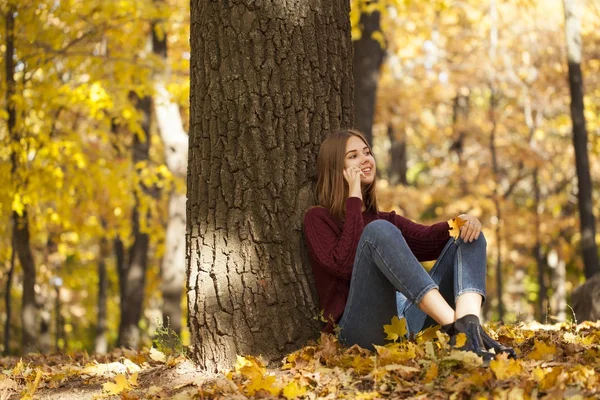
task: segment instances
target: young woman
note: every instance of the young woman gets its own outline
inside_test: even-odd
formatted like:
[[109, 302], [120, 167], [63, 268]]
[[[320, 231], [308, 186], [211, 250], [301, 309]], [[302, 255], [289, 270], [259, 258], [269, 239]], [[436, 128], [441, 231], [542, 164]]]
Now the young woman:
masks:
[[[506, 352], [514, 358], [515, 352], [489, 337], [480, 325], [478, 316], [485, 297], [486, 265], [486, 242], [478, 219], [469, 215], [459, 216], [466, 222], [457, 241], [450, 237], [448, 222], [443, 222], [428, 226], [417, 224], [393, 212], [378, 212], [375, 192], [376, 178], [376, 165], [370, 148], [362, 134], [352, 130], [346, 130], [329, 136], [321, 145], [317, 161], [317, 182], [316, 193], [319, 206], [310, 209], [304, 217], [304, 234], [321, 306], [329, 322], [324, 330], [332, 332], [334, 324], [338, 325], [340, 341], [348, 345], [358, 344], [363, 347], [372, 349], [374, 344], [383, 345], [385, 338], [383, 324], [389, 324], [394, 315], [405, 316], [409, 332], [415, 333], [436, 323], [454, 339], [456, 334], [463, 332], [468, 337], [464, 349], [473, 351], [487, 359], [494, 358], [494, 352]], [[423, 268], [419, 261], [438, 260], [429, 273]]]

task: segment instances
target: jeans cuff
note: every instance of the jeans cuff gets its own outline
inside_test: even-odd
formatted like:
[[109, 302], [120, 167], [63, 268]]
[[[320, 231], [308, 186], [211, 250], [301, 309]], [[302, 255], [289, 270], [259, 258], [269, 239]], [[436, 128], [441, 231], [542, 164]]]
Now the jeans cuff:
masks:
[[424, 288], [414, 299], [412, 302], [416, 305], [418, 305], [426, 294], [430, 291], [434, 289], [435, 289], [439, 290], [439, 286], [434, 283], [432, 283]]
[[482, 297], [482, 305], [486, 303], [486, 292], [479, 289], [473, 288], [469, 288], [471, 289], [464, 289], [457, 293], [457, 295], [455, 297], [455, 304], [458, 297], [466, 293], [476, 293], [481, 295]]

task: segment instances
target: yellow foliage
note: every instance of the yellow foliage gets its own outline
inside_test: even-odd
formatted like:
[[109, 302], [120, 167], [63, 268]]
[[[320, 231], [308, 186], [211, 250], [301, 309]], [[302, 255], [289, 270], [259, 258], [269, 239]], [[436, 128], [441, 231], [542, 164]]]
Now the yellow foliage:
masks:
[[397, 316], [393, 316], [390, 325], [384, 325], [384, 331], [387, 335], [386, 339], [389, 340], [396, 341], [401, 338], [405, 337], [407, 333], [406, 320], [403, 318], [399, 320]]
[[534, 360], [548, 360], [553, 358], [557, 354], [557, 350], [556, 346], [551, 344], [549, 345], [541, 341], [535, 340], [535, 344], [533, 349], [528, 355], [527, 353], [527, 358]]

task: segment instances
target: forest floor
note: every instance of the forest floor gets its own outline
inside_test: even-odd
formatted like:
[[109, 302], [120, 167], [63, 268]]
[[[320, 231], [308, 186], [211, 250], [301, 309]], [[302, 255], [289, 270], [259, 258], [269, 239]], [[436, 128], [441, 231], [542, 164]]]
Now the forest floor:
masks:
[[[0, 400], [15, 399], [59, 399], [63, 400], [86, 399], [209, 399], [216, 398], [239, 399], [254, 398], [361, 399], [397, 398], [430, 399], [494, 398], [503, 399], [583, 399], [600, 398], [600, 322], [595, 323], [544, 325], [536, 323], [501, 326], [487, 325], [487, 330], [501, 342], [516, 349], [518, 360], [512, 360], [501, 354], [484, 367], [481, 359], [472, 353], [455, 350], [448, 345], [448, 337], [435, 329], [427, 330], [412, 340], [399, 340], [370, 352], [358, 347], [342, 348], [332, 335], [323, 335], [319, 341], [288, 355], [277, 368], [267, 368], [260, 359], [251, 356], [239, 357], [232, 369], [221, 374], [208, 374], [195, 366], [181, 351], [160, 347], [137, 352], [118, 349], [106, 355], [68, 354], [41, 355], [33, 354], [20, 358], [0, 358]], [[388, 336], [395, 339], [402, 334], [402, 324], [385, 325]]]

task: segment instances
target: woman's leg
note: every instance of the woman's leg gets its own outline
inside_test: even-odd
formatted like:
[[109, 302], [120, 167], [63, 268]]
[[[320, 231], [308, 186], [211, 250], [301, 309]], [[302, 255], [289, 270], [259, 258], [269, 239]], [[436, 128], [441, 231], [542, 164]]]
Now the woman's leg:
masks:
[[438, 323], [443, 324], [454, 321], [454, 311], [439, 293], [438, 286], [415, 258], [398, 228], [386, 220], [378, 220], [366, 225], [357, 249], [349, 294], [343, 315], [339, 323], [341, 340], [349, 345], [358, 344], [362, 347], [371, 348], [373, 344], [382, 345], [385, 339], [383, 325], [388, 324], [397, 312], [396, 301], [396, 291], [401, 292], [412, 304], [416, 304], [431, 313]]
[[[486, 242], [484, 237], [481, 233], [478, 239], [467, 244], [461, 239], [456, 240], [450, 239], [434, 266], [429, 272], [433, 281], [439, 285], [441, 295], [453, 308], [456, 304], [455, 320], [467, 314], [479, 315], [481, 305], [485, 295], [486, 267]], [[408, 301], [401, 313], [406, 318], [409, 331], [414, 334], [430, 326], [435, 325], [435, 321], [430, 318], [418, 308]]]

